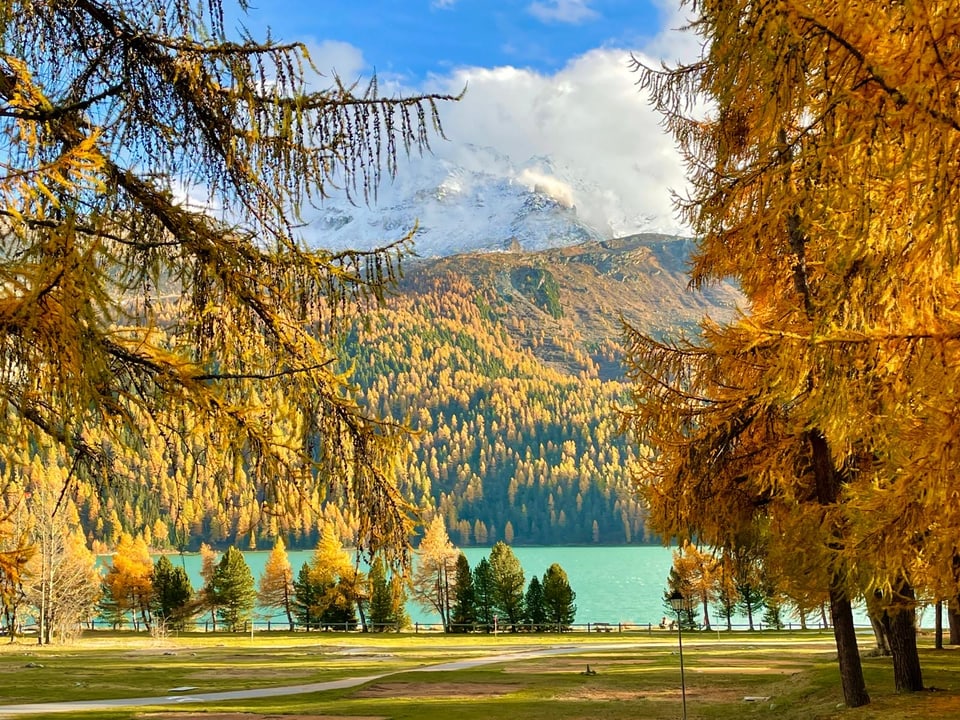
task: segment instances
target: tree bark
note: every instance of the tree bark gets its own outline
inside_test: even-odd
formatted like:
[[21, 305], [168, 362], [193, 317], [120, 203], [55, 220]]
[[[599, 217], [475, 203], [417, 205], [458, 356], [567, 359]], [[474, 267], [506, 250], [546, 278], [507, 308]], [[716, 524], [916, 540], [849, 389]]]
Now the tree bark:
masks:
[[859, 707], [870, 703], [870, 699], [866, 689], [855, 629], [851, 604], [845, 592], [837, 586], [830, 589], [830, 605], [831, 617], [837, 649], [842, 688], [845, 702], [848, 707]]
[[[830, 610], [837, 650], [842, 689], [846, 705], [852, 708], [869, 704], [870, 699], [866, 689], [850, 601], [843, 583], [843, 578], [840, 569], [833, 567], [830, 581]], [[817, 501], [822, 506], [829, 506], [838, 502], [840, 496], [841, 478], [833, 462], [828, 444], [824, 435], [816, 429], [805, 433], [811, 452], [811, 462], [816, 488]], [[832, 542], [837, 548], [842, 547], [842, 528], [834, 527]]]
[[[916, 692], [924, 689], [917, 645], [916, 618], [915, 610], [912, 604], [905, 605], [899, 604], [884, 611], [882, 620], [890, 646], [893, 663], [895, 686], [897, 692]], [[906, 581], [901, 581], [896, 593], [901, 599], [914, 600], [914, 590]]]
[[960, 598], [955, 598], [947, 606], [947, 612], [949, 628], [949, 645], [960, 645], [960, 612], [957, 611], [960, 606]]
[[943, 600], [938, 599], [935, 605], [935, 649], [943, 649]]

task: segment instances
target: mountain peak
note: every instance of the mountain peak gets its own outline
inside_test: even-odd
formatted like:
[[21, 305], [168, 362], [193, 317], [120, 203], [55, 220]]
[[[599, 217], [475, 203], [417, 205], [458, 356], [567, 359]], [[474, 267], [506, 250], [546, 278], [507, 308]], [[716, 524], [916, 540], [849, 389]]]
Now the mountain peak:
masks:
[[394, 180], [381, 187], [369, 204], [357, 205], [346, 199], [328, 198], [307, 229], [308, 239], [330, 249], [369, 249], [387, 244], [415, 228], [414, 251], [425, 257], [442, 257], [465, 252], [501, 251], [520, 248], [528, 252], [563, 247], [590, 241], [598, 241], [632, 233], [659, 230], [656, 218], [629, 215], [610, 192], [578, 178], [575, 171], [547, 156], [534, 156], [519, 164], [494, 149], [472, 145], [458, 146], [452, 157], [429, 155], [408, 161]]

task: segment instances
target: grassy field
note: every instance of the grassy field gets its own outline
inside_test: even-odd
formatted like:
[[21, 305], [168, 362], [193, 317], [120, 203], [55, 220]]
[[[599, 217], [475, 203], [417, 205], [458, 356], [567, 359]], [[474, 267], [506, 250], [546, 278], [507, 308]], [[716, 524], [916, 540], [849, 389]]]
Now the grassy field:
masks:
[[[673, 632], [654, 633], [472, 636], [263, 633], [255, 636], [190, 634], [160, 640], [121, 634], [97, 633], [68, 646], [41, 647], [23, 640], [0, 647], [0, 718], [5, 717], [3, 706], [25, 703], [167, 696], [326, 682], [343, 678], [381, 676], [357, 687], [277, 697], [69, 713], [84, 720], [129, 718], [231, 720], [363, 718], [486, 720], [490, 718], [572, 720], [600, 718], [618, 720], [681, 718], [682, 706], [679, 659]], [[801, 720], [831, 718], [900, 720], [910, 718], [960, 718], [960, 649], [933, 650], [928, 638], [921, 638], [925, 684], [932, 690], [904, 696], [893, 693], [890, 658], [863, 658], [872, 704], [852, 711], [843, 707], [831, 634], [816, 633], [690, 633], [684, 639], [687, 715], [690, 720], [738, 717]], [[528, 651], [562, 645], [566, 654], [506, 661], [456, 670], [424, 671], [432, 665]], [[37, 713], [32, 718], [64, 718], [65, 714]]]

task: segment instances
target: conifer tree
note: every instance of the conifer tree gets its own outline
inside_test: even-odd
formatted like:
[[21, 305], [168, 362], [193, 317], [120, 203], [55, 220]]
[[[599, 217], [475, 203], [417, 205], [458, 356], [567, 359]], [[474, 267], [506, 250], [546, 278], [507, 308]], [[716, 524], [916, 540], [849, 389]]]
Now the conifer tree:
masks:
[[510, 625], [511, 631], [516, 632], [519, 624], [523, 619], [523, 608], [525, 581], [522, 566], [510, 547], [502, 541], [498, 541], [491, 550], [489, 563], [491, 583], [491, 597], [494, 611], [498, 614], [501, 626]]
[[553, 627], [564, 629], [573, 623], [576, 613], [576, 607], [575, 602], [576, 594], [571, 587], [566, 573], [559, 564], [553, 563], [544, 574], [542, 586], [543, 602], [546, 622]]
[[370, 588], [369, 594], [370, 598], [369, 605], [370, 625], [373, 632], [381, 632], [387, 629], [393, 620], [393, 607], [388, 576], [386, 570], [386, 566], [382, 557], [378, 555], [373, 559], [368, 576]]
[[242, 631], [246, 623], [251, 620], [256, 598], [255, 582], [249, 567], [242, 553], [236, 548], [232, 546], [225, 552], [217, 565], [213, 578], [213, 589], [217, 604], [217, 614], [230, 632]]
[[474, 577], [470, 567], [469, 562], [464, 553], [460, 552], [457, 558], [455, 576], [453, 605], [451, 611], [451, 631], [456, 632], [469, 632], [477, 620], [476, 601], [476, 594], [474, 584]]
[[641, 479], [655, 529], [664, 536], [695, 537], [726, 548], [733, 534], [760, 520], [777, 524], [779, 537], [806, 537], [803, 555], [783, 569], [799, 579], [811, 563], [826, 569], [826, 585], [810, 589], [828, 593], [845, 703], [853, 707], [869, 703], [850, 606], [857, 595], [878, 593], [895, 622], [894, 681], [899, 691], [923, 688], [914, 628], [917, 588], [955, 580], [955, 514], [949, 509], [958, 450], [955, 440], [957, 349], [956, 217], [960, 173], [941, 159], [953, 156], [960, 124], [956, 111], [958, 57], [951, 49], [959, 24], [950, 2], [882, 3], [869, 0], [843, 3], [712, 1], [695, 3], [698, 16], [691, 28], [701, 35], [701, 57], [677, 68], [642, 68], [641, 82], [677, 139], [688, 167], [689, 195], [679, 205], [699, 242], [691, 276], [698, 287], [720, 278], [734, 278], [746, 295], [743, 315], [724, 325], [705, 323], [701, 341], [672, 345], [634, 336], [631, 362], [637, 383], [635, 428], [652, 461]]
[[530, 581], [525, 595], [524, 602], [525, 622], [529, 624], [531, 630], [539, 632], [545, 629], [547, 618], [547, 611], [544, 594], [544, 588], [538, 577], [535, 574]]
[[183, 630], [187, 619], [193, 610], [193, 588], [184, 567], [173, 565], [167, 555], [160, 555], [154, 563], [151, 579], [153, 589], [150, 606], [153, 617], [165, 628]]
[[343, 499], [358, 508], [359, 538], [372, 545], [405, 545], [410, 523], [392, 471], [400, 439], [395, 424], [382, 424], [359, 409], [340, 367], [337, 341], [346, 322], [382, 298], [410, 244], [408, 235], [387, 239], [385, 248], [368, 252], [329, 252], [303, 234], [301, 213], [339, 186], [358, 201], [373, 197], [382, 175], [393, 176], [404, 153], [426, 151], [431, 135], [441, 132], [435, 96], [383, 97], [375, 81], [357, 89], [333, 77], [325, 90], [312, 89], [315, 74], [305, 45], [256, 39], [231, 29], [222, 0], [178, 0], [41, 2], [15, 0], [5, 5], [0, 32], [0, 132], [11, 141], [4, 146], [0, 200], [5, 284], [0, 292], [0, 333], [8, 344], [2, 358], [4, 423], [0, 423], [0, 445], [22, 449], [49, 441], [60, 444], [76, 471], [133, 488], [148, 482], [141, 454], [156, 439], [204, 462], [181, 463], [192, 472], [188, 487], [220, 474], [240, 484], [256, 484], [274, 513], [292, 509], [325, 491], [343, 488]]
[[414, 599], [424, 608], [438, 612], [445, 630], [449, 630], [456, 563], [459, 553], [449, 538], [442, 515], [436, 514], [429, 525], [417, 550], [411, 585]]
[[134, 538], [124, 532], [110, 562], [103, 580], [105, 599], [116, 606], [111, 612], [120, 618], [128, 613], [136, 629], [141, 622], [149, 629], [150, 625], [150, 607], [153, 591], [151, 579], [153, 570], [153, 563], [146, 545], [141, 537]]
[[492, 627], [495, 613], [493, 579], [490, 563], [488, 557], [481, 557], [474, 569], [473, 576], [475, 621], [488, 630]]
[[219, 603], [215, 585], [215, 579], [219, 558], [217, 553], [206, 543], [202, 543], [200, 548], [201, 566], [200, 574], [204, 582], [199, 594], [199, 610], [209, 612], [213, 631], [217, 632], [217, 623]]
[[294, 630], [294, 623], [292, 609], [294, 590], [292, 570], [283, 539], [277, 537], [273, 548], [265, 564], [263, 573], [259, 579], [257, 599], [260, 606], [266, 608], [275, 608], [283, 611], [287, 618], [290, 632]]

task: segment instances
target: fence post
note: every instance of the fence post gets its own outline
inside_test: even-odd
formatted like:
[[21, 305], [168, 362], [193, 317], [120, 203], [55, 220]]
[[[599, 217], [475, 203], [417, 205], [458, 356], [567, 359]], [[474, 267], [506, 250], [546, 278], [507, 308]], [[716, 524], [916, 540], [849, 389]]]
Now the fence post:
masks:
[[415, 625], [415, 634], [418, 634], [419, 632], [419, 622], [416, 622]]

